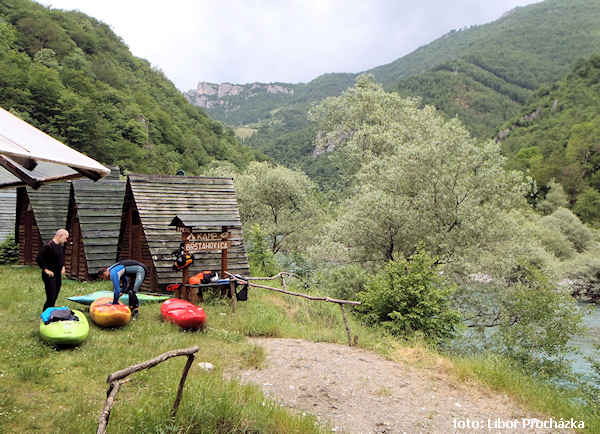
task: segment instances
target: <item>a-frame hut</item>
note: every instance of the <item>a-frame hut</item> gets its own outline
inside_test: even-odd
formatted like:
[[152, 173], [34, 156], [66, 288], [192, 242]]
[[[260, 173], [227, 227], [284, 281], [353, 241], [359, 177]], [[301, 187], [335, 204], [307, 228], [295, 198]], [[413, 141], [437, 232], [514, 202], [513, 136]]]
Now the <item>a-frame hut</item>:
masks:
[[[174, 259], [172, 253], [176, 251], [182, 241], [182, 233], [177, 231], [176, 227], [170, 225], [178, 215], [195, 216], [204, 222], [211, 222], [210, 226], [194, 227], [194, 231], [221, 231], [224, 215], [229, 225], [231, 246], [227, 253], [227, 267], [229, 272], [236, 274], [249, 275], [249, 266], [245, 248], [233, 182], [230, 178], [144, 175], [129, 175], [126, 189], [121, 228], [118, 260], [134, 259], [144, 263], [150, 268], [150, 276], [145, 280], [143, 288], [154, 291], [163, 290], [168, 284], [182, 283], [182, 272], [172, 270]], [[195, 253], [196, 261], [190, 268], [190, 276], [205, 270], [220, 271], [222, 254], [219, 250]]]
[[16, 221], [15, 234], [16, 240], [19, 245], [19, 265], [36, 265], [35, 258], [43, 243], [50, 241], [58, 230], [66, 227], [70, 188], [70, 182], [61, 182], [50, 184], [46, 184], [35, 190], [29, 187], [17, 187]]
[[70, 232], [70, 238], [66, 250], [66, 275], [73, 279], [88, 281], [96, 278], [98, 268], [111, 265], [116, 262], [121, 221], [126, 182], [119, 179], [118, 168], [107, 177], [97, 182], [86, 180], [72, 181], [66, 229]]

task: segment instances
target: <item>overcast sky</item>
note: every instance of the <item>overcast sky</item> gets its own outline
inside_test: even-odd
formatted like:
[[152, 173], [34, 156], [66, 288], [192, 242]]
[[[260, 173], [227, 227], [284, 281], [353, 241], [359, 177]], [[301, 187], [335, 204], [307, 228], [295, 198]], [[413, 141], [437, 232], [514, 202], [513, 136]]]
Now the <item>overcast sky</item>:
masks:
[[155, 67], [161, 69], [180, 91], [195, 89], [200, 80], [215, 83], [285, 82], [290, 83], [308, 82], [322, 74], [330, 72], [361, 72], [393, 61], [453, 30], [491, 22], [515, 7], [540, 2], [537, 0], [238, 0], [38, 0], [42, 5], [65, 10], [76, 9], [105, 23], [127, 44], [133, 55], [146, 59]]

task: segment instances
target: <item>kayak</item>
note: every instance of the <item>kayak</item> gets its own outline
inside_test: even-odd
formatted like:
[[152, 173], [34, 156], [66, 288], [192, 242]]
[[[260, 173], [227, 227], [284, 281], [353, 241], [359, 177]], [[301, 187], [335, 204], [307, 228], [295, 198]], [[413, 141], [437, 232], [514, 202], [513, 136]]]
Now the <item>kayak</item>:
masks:
[[173, 323], [185, 329], [195, 329], [202, 328], [206, 321], [206, 314], [202, 308], [197, 306], [190, 302], [179, 299], [170, 299], [161, 304], [161, 314], [164, 321]]
[[[69, 297], [66, 299], [82, 304], [87, 305], [91, 305], [92, 302], [99, 298], [104, 297], [108, 297], [113, 298], [113, 291], [97, 291], [92, 293], [84, 295], [80, 295]], [[140, 304], [151, 302], [161, 302], [169, 299], [171, 297], [168, 295], [159, 295], [140, 293], [136, 293], [137, 297]], [[128, 294], [123, 294], [118, 300], [125, 304], [129, 306], [129, 298]]]
[[76, 319], [59, 320], [46, 323], [42, 318], [40, 321], [40, 337], [46, 342], [57, 345], [78, 345], [85, 341], [89, 333], [89, 324], [84, 313], [78, 310], [71, 310]]
[[120, 327], [128, 324], [131, 318], [131, 311], [129, 307], [119, 301], [119, 304], [112, 304], [113, 297], [101, 297], [92, 302], [89, 309], [92, 320], [95, 324], [104, 327]]

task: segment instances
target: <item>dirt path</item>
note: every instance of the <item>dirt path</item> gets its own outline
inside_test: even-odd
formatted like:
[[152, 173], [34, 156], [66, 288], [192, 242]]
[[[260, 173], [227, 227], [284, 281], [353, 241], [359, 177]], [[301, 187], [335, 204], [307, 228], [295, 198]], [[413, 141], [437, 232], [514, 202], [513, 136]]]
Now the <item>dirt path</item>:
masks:
[[[376, 353], [337, 344], [315, 343], [294, 339], [251, 339], [252, 343], [263, 346], [268, 354], [265, 368], [241, 372], [239, 380], [260, 385], [268, 396], [291, 408], [316, 415], [332, 424], [335, 432], [362, 433], [515, 433], [531, 433], [568, 432], [568, 430], [546, 429], [540, 424], [551, 423], [549, 418], [536, 419], [503, 395], [491, 393], [477, 386], [466, 385], [437, 370], [412, 367], [387, 360]], [[526, 426], [526, 419], [533, 419], [534, 428]]]

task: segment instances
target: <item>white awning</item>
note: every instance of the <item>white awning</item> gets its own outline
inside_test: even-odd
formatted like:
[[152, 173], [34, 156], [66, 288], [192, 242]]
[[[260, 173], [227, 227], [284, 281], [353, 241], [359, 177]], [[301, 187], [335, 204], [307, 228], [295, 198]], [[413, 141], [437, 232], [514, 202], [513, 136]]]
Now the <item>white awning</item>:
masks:
[[0, 188], [28, 185], [37, 189], [41, 184], [55, 181], [87, 177], [93, 180], [101, 179], [110, 173], [110, 169], [60, 142], [0, 107]]

